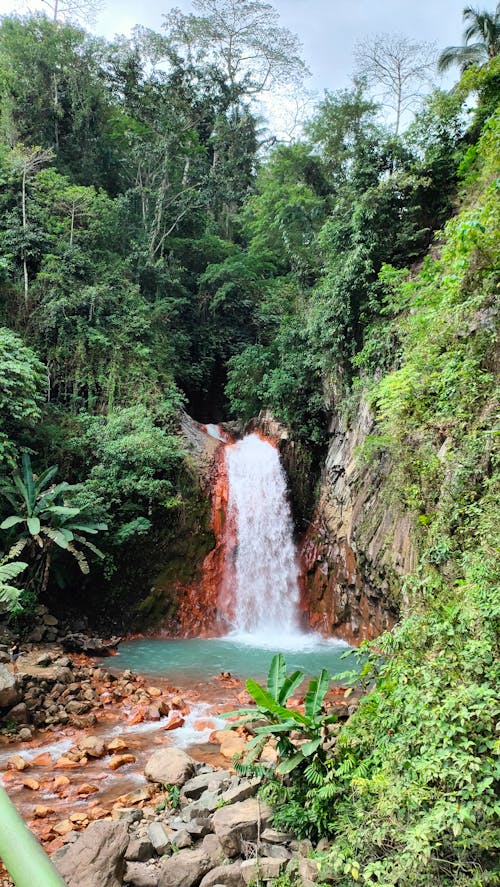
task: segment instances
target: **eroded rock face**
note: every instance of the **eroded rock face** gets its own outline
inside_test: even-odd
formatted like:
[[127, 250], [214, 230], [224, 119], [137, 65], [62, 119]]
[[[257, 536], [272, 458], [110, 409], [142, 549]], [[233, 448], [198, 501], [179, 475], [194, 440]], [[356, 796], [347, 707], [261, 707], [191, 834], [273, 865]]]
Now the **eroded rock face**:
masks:
[[99, 821], [89, 825], [76, 842], [53, 856], [53, 861], [68, 887], [121, 887], [125, 868], [125, 855], [129, 840], [127, 825], [119, 822]]
[[193, 775], [196, 765], [196, 761], [179, 748], [166, 748], [157, 750], [148, 761], [145, 768], [145, 776], [149, 781], [165, 785], [182, 785]]
[[374, 419], [366, 402], [361, 402], [357, 414], [348, 426], [336, 416], [332, 422], [332, 434], [322, 479], [320, 497], [314, 520], [300, 550], [305, 576], [304, 595], [311, 625], [326, 633], [341, 633], [350, 641], [372, 638], [393, 625], [398, 616], [400, 602], [398, 598], [401, 577], [416, 567], [416, 552], [410, 535], [414, 517], [403, 510], [400, 504], [390, 498], [388, 478], [394, 467], [384, 453], [368, 462], [360, 457], [359, 449], [374, 430]]

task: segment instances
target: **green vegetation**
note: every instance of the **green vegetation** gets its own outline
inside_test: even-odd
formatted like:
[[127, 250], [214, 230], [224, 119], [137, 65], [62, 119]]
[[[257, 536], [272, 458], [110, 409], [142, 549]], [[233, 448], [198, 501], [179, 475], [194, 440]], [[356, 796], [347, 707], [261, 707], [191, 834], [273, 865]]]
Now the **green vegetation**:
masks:
[[[206, 511], [178, 429], [183, 407], [201, 421], [232, 417], [244, 420], [267, 408], [292, 429], [301, 463], [314, 474], [326, 446], [331, 415], [353, 416], [361, 398], [369, 402], [377, 425], [357, 458], [387, 464], [379, 501], [395, 500], [414, 517], [413, 540], [420, 562], [401, 590], [402, 618], [395, 630], [362, 649], [367, 694], [346, 726], [332, 731], [322, 712], [327, 675], [311, 682], [304, 713], [286, 708], [300, 675], [287, 675], [283, 658], [274, 659], [267, 690], [251, 681], [248, 688], [267, 723], [258, 728], [252, 754], [271, 736], [278, 737], [282, 764], [268, 794], [279, 806], [275, 823], [332, 843], [322, 862], [329, 884], [391, 887], [477, 887], [498, 883], [498, 634], [499, 609], [498, 298], [499, 94], [498, 13], [466, 8], [465, 45], [444, 51], [441, 66], [457, 62], [463, 76], [452, 92], [431, 91], [406, 130], [382, 121], [368, 81], [359, 76], [348, 89], [325, 94], [299, 140], [265, 150], [252, 100], [262, 87], [263, 59], [271, 59], [271, 79], [292, 81], [303, 71], [294, 37], [277, 28], [272, 8], [260, 32], [251, 28], [260, 1], [239, 3], [243, 26], [231, 58], [210, 14], [216, 4], [198, 0], [200, 15], [171, 14], [161, 35], [142, 29], [110, 43], [43, 16], [3, 17], [0, 23], [0, 461], [2, 471], [0, 601], [14, 609], [29, 595], [71, 598], [79, 606], [153, 618], [175, 607], [175, 582], [193, 579], [197, 562], [212, 545]], [[72, 565], [87, 571], [86, 549], [96, 556], [84, 585], [75, 581]], [[216, 0], [223, 14], [230, 17], [233, 0]], [[56, 463], [67, 482], [52, 485]], [[99, 532], [99, 550], [88, 540]]]

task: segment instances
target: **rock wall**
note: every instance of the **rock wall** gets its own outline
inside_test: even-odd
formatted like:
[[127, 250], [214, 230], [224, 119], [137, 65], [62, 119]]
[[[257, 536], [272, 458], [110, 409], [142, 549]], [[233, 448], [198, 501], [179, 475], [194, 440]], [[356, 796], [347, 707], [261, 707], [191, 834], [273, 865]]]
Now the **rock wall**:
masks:
[[416, 567], [416, 552], [412, 537], [414, 516], [404, 512], [391, 496], [388, 479], [393, 468], [387, 456], [379, 456], [367, 463], [359, 455], [359, 449], [368, 435], [374, 431], [374, 421], [367, 403], [362, 401], [353, 422], [348, 423], [334, 415], [331, 426], [331, 438], [321, 480], [319, 500], [313, 519], [299, 550], [303, 567], [303, 605], [310, 625], [326, 634], [335, 634], [355, 643], [367, 638], [373, 638], [394, 624], [399, 613], [401, 578]]

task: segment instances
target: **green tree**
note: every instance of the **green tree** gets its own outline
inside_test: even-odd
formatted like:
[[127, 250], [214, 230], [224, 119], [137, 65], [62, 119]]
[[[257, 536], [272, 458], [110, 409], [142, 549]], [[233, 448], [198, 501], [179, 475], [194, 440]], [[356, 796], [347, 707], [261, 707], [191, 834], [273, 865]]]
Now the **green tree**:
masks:
[[438, 69], [441, 73], [447, 70], [453, 65], [457, 64], [462, 72], [471, 65], [483, 65], [500, 53], [500, 3], [498, 3], [494, 12], [467, 7], [463, 11], [463, 18], [466, 25], [463, 36], [465, 43], [461, 46], [449, 46], [442, 51], [438, 59]]
[[46, 369], [30, 348], [25, 345], [20, 337], [6, 327], [0, 327], [0, 465], [2, 469], [13, 468], [17, 458], [17, 446], [32, 437], [34, 426], [40, 421], [46, 373]]

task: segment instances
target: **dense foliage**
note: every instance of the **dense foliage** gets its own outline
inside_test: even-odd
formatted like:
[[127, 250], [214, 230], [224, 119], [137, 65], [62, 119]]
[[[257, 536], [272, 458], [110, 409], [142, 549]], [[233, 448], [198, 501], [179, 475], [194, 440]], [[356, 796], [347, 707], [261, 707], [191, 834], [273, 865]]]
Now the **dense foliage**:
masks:
[[[349, 413], [361, 397], [369, 400], [378, 426], [358, 457], [391, 462], [383, 492], [413, 513], [420, 564], [403, 588], [404, 618], [396, 629], [362, 651], [368, 695], [323, 755], [321, 706], [325, 675], [311, 687], [306, 714], [287, 713], [286, 700], [297, 679], [276, 659], [267, 689], [249, 685], [268, 723], [261, 735], [281, 735], [281, 748], [293, 771], [270, 791], [281, 804], [276, 823], [332, 842], [323, 862], [330, 883], [348, 887], [358, 882], [389, 887], [476, 887], [495, 883], [498, 844], [495, 755], [498, 751], [498, 496], [498, 211], [499, 101], [498, 17], [470, 9], [469, 41], [481, 36], [477, 67], [457, 51], [452, 58], [467, 68], [453, 92], [433, 91], [403, 135], [382, 123], [368, 83], [357, 78], [350, 89], [325, 94], [299, 141], [266, 151], [252, 100], [262, 84], [263, 58], [272, 53], [273, 77], [293, 79], [302, 69], [295, 40], [283, 30], [253, 32], [250, 21], [260, 1], [239, 5], [247, 17], [237, 57], [228, 58], [223, 36], [213, 40], [212, 4], [197, 0], [204, 17], [172, 15], [163, 34], [140, 29], [111, 43], [42, 16], [3, 17], [0, 23], [0, 466], [2, 471], [0, 601], [15, 607], [24, 591], [45, 594], [57, 577], [67, 589], [75, 581], [67, 551], [87, 570], [83, 548], [93, 553], [101, 604], [120, 602], [122, 566], [134, 584], [143, 550], [174, 548], [177, 525], [186, 544], [177, 554], [185, 565], [194, 560], [183, 519], [207, 535], [178, 429], [183, 406], [201, 421], [233, 417], [244, 420], [267, 408], [290, 426], [309, 459], [326, 445], [331, 411]], [[155, 566], [153, 557], [140, 581], [147, 595]], [[307, 742], [300, 752], [287, 734], [298, 729]], [[246, 47], [251, 44], [259, 64], [246, 68]], [[222, 11], [234, 9], [234, 0], [219, 0]], [[99, 550], [87, 539], [98, 530]], [[53, 482], [57, 463], [64, 483]]]

